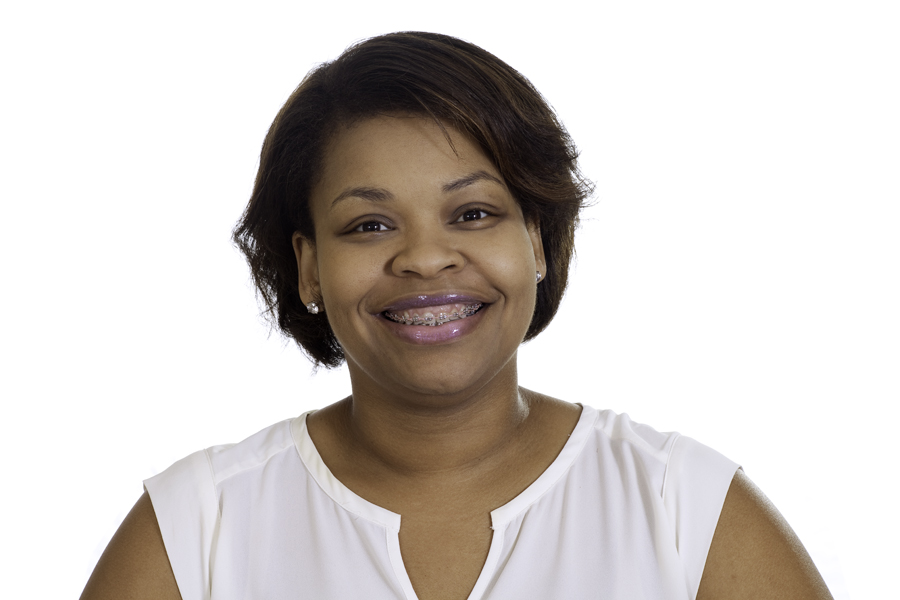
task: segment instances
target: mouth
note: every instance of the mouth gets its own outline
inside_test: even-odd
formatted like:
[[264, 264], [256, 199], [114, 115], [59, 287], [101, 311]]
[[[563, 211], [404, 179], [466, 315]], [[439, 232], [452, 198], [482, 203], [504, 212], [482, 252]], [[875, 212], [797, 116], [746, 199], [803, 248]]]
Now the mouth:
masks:
[[405, 326], [416, 326], [437, 327], [455, 321], [471, 317], [487, 306], [484, 302], [473, 302], [469, 303], [457, 302], [457, 303], [407, 308], [401, 310], [395, 309], [382, 312], [382, 316], [391, 321]]

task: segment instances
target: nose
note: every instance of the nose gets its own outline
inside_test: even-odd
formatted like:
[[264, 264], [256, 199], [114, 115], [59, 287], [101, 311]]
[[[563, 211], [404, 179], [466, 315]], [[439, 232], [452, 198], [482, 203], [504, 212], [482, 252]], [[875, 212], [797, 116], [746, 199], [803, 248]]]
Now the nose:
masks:
[[411, 232], [404, 236], [402, 246], [392, 260], [391, 268], [394, 275], [404, 277], [414, 276], [428, 279], [459, 270], [465, 265], [465, 258], [454, 246], [450, 236], [443, 232], [430, 229]]

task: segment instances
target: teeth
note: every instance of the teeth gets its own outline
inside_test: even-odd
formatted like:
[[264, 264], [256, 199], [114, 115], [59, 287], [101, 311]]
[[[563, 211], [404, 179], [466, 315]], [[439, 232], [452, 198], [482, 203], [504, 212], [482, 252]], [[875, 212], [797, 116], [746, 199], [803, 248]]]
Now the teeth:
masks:
[[420, 315], [413, 310], [412, 314], [408, 309], [397, 313], [384, 312], [384, 315], [391, 320], [398, 323], [406, 325], [437, 326], [444, 324], [448, 322], [465, 318], [474, 314], [483, 307], [483, 303], [478, 303], [474, 304], [454, 304], [449, 311], [442, 310], [436, 315], [432, 311], [427, 311]]

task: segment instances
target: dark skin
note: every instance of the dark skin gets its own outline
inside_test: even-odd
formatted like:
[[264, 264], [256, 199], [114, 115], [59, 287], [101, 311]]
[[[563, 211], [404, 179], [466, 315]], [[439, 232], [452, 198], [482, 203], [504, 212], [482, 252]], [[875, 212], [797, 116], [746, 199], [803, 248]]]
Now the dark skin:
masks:
[[[819, 600], [832, 598], [822, 579], [802, 545], [781, 515], [742, 471], [738, 471], [729, 490], [712, 543], [696, 600], [789, 600]], [[145, 492], [123, 522], [98, 563], [82, 595], [82, 600], [181, 600], [149, 497]], [[483, 544], [486, 531], [474, 539], [453, 540], [455, 544], [470, 544], [474, 560], [484, 560]], [[419, 594], [422, 600], [430, 596]]]
[[[309, 420], [310, 434], [333, 474], [353, 491], [370, 501], [402, 516], [400, 544], [407, 572], [420, 600], [431, 598], [466, 598], [475, 584], [487, 557], [491, 541], [490, 512], [514, 499], [543, 473], [559, 453], [580, 416], [581, 407], [521, 389], [520, 394], [528, 415], [517, 423], [510, 422], [510, 435], [495, 446], [484, 448], [479, 457], [469, 462], [456, 463], [447, 457], [412, 460], [401, 441], [384, 454], [384, 444], [355, 432], [352, 400], [348, 399], [318, 412]], [[462, 432], [452, 426], [437, 434], [446, 436], [448, 449]], [[469, 420], [462, 416], [458, 422], [466, 428]], [[417, 427], [413, 422], [400, 427]]]
[[[450, 129], [456, 153], [433, 122], [413, 117], [379, 117], [339, 132], [326, 153], [323, 177], [311, 194], [316, 243], [297, 234], [292, 238], [300, 275], [298, 290], [303, 302], [321, 301], [347, 358], [354, 395], [308, 416], [309, 433], [326, 465], [342, 483], [366, 500], [403, 516], [399, 545], [408, 574], [420, 600], [466, 599], [480, 574], [491, 542], [490, 513], [521, 493], [553, 462], [576, 424], [582, 407], [518, 387], [516, 354], [534, 310], [535, 271], [546, 271], [538, 226], [525, 220], [493, 164], [470, 139]], [[811, 560], [783, 518], [740, 470], [728, 491], [700, 585], [699, 600], [831, 598]], [[180, 599], [149, 498], [142, 496], [100, 560], [81, 598]], [[454, 292], [475, 296], [490, 304], [462, 335], [437, 343], [410, 342], [379, 317], [385, 306], [405, 296]]]
[[747, 600], [754, 599], [789, 600], [820, 600], [833, 598], [820, 574], [797, 536], [776, 508], [740, 469], [736, 474], [728, 491], [707, 559], [696, 600]]
[[152, 504], [146, 491], [138, 500], [112, 538], [97, 564], [81, 596], [82, 599], [155, 600], [182, 600], [168, 558]]

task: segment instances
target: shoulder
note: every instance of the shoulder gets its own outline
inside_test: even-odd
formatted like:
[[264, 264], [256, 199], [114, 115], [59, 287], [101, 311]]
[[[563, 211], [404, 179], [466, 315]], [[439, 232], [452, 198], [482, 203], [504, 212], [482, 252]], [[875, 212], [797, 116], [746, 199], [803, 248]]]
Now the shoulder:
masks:
[[238, 443], [208, 447], [204, 452], [208, 458], [209, 466], [217, 484], [242, 472], [262, 467], [274, 457], [285, 451], [293, 451], [295, 447], [294, 437], [296, 421], [305, 419], [306, 413], [301, 416], [276, 423], [261, 430]]
[[832, 598], [822, 578], [799, 539], [776, 508], [740, 469], [734, 477], [728, 491], [709, 551], [696, 600], [782, 599], [803, 600], [823, 600]]
[[597, 472], [603, 481], [602, 491], [605, 503], [624, 505], [633, 519], [646, 519], [651, 525], [654, 542], [662, 548], [673, 548], [691, 598], [696, 594], [723, 504], [733, 477], [739, 465], [715, 450], [677, 432], [661, 432], [647, 425], [635, 422], [625, 413], [619, 414], [609, 410], [586, 409], [597, 414], [592, 429], [590, 451], [582, 453], [586, 465], [592, 467], [588, 475]]
[[207, 597], [210, 587], [208, 563], [214, 551], [215, 542], [222, 518], [222, 503], [224, 498], [246, 499], [248, 490], [260, 490], [265, 473], [276, 478], [281, 469], [268, 469], [270, 465], [280, 457], [297, 458], [293, 440], [292, 425], [294, 420], [286, 420], [265, 428], [236, 444], [214, 446], [194, 453], [178, 461], [158, 475], [145, 480], [144, 485], [151, 501], [155, 519], [168, 559], [182, 595], [193, 600]]
[[81, 600], [97, 600], [127, 598], [154, 600], [182, 600], [168, 559], [153, 507], [148, 494], [144, 493], [127, 516], [104, 551], [81, 596]]
[[588, 414], [595, 412], [594, 430], [600, 435], [619, 444], [624, 444], [654, 458], [661, 463], [667, 462], [675, 441], [681, 436], [676, 432], [661, 432], [648, 425], [634, 421], [627, 413], [617, 413], [612, 410], [600, 410], [584, 407]]
[[168, 600], [186, 598], [204, 598], [209, 587], [202, 561], [209, 557], [218, 516], [218, 487], [223, 482], [263, 468], [274, 457], [294, 447], [294, 425], [302, 416], [274, 424], [236, 444], [214, 446], [194, 453], [176, 462], [164, 471], [144, 482], [146, 490], [125, 519], [105, 550], [82, 595], [83, 600], [127, 597]]
[[[674, 431], [660, 431], [648, 425], [635, 421], [626, 413], [617, 413], [611, 410], [600, 410], [585, 406], [585, 414], [589, 416], [593, 423], [592, 427], [594, 439], [599, 443], [605, 444], [637, 456], [641, 456], [645, 462], [654, 464], [658, 469], [662, 469], [668, 482], [691, 476], [696, 472], [702, 472], [708, 477], [714, 471], [717, 479], [723, 479], [726, 490], [734, 472], [740, 466], [715, 450], [691, 438]], [[667, 482], [666, 488], [674, 487]]]
[[224, 481], [242, 472], [261, 467], [279, 453], [294, 448], [293, 431], [294, 420], [305, 418], [305, 414], [299, 417], [279, 422], [265, 428], [237, 443], [217, 445], [195, 452], [177, 461], [160, 473], [148, 479], [143, 483], [156, 503], [156, 495], [167, 488], [176, 487], [214, 488]]
[[718, 512], [734, 473], [740, 466], [715, 450], [691, 438], [674, 431], [660, 431], [648, 425], [632, 420], [627, 413], [617, 413], [611, 410], [597, 410], [585, 406], [585, 412], [593, 418], [592, 437], [601, 455], [605, 449], [610, 461], [625, 465], [640, 464], [642, 470], [653, 482], [653, 489], [674, 509], [679, 506], [684, 506], [682, 499], [693, 497], [709, 497], [714, 501], [711, 510]]

